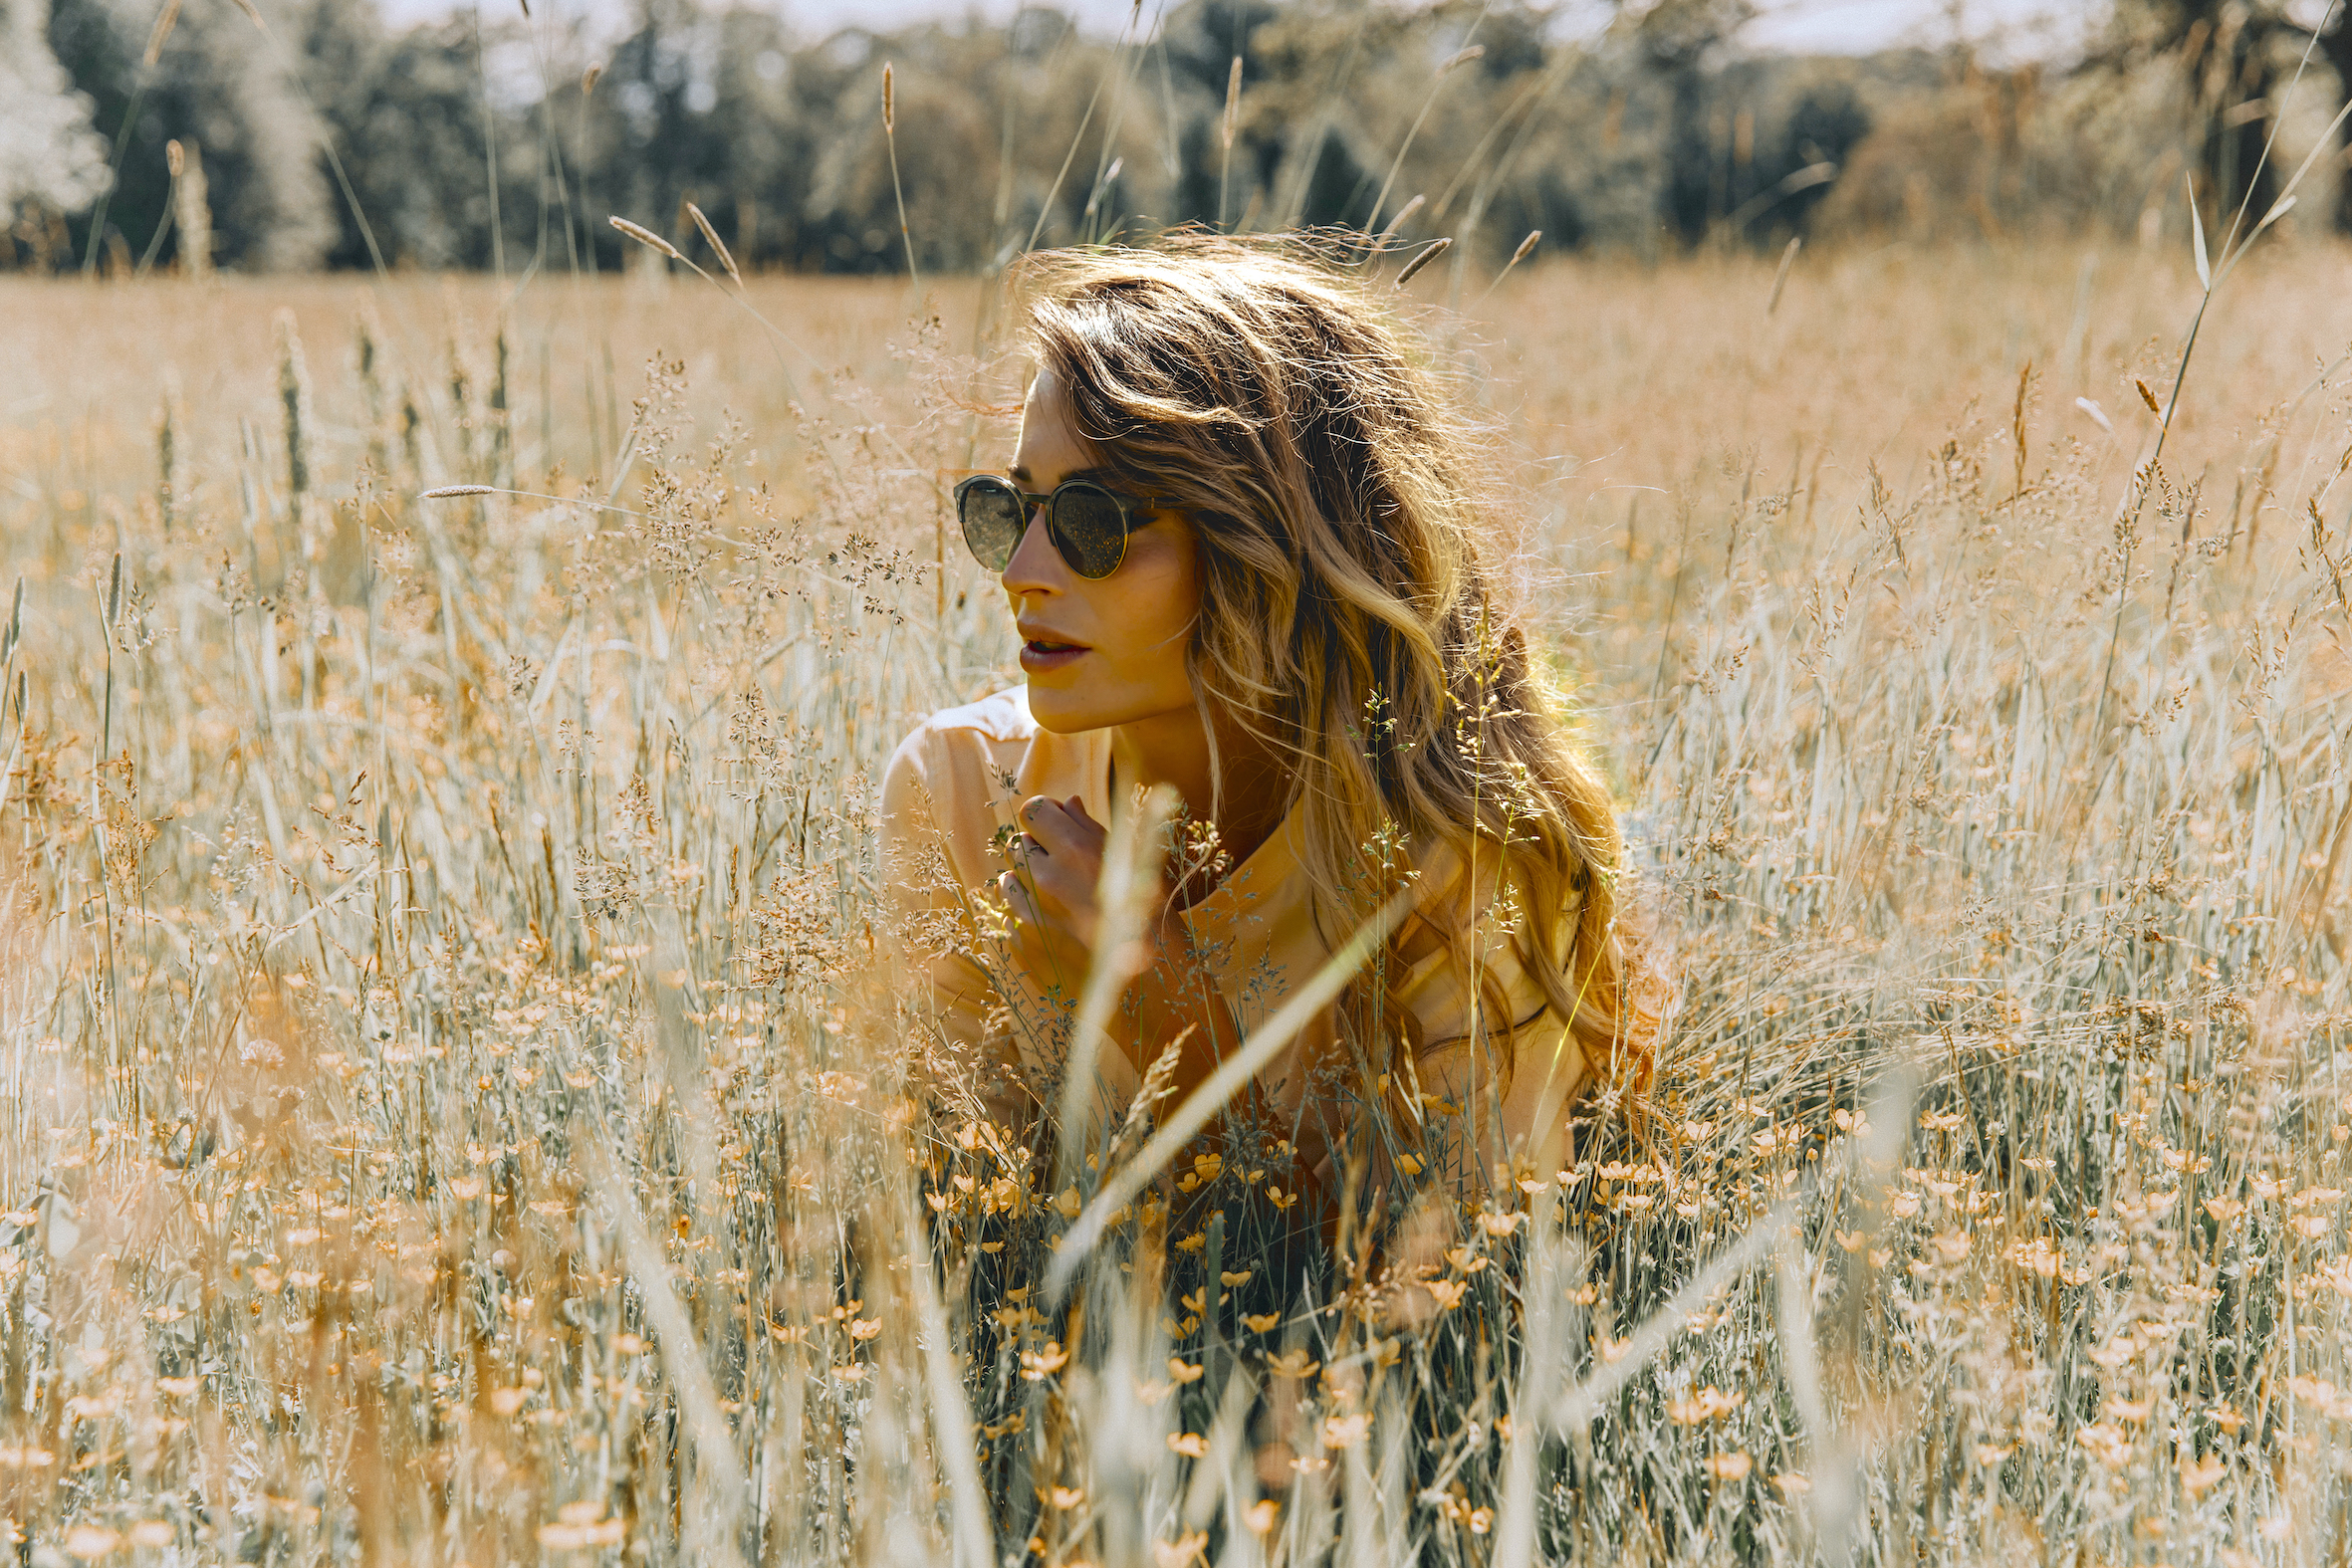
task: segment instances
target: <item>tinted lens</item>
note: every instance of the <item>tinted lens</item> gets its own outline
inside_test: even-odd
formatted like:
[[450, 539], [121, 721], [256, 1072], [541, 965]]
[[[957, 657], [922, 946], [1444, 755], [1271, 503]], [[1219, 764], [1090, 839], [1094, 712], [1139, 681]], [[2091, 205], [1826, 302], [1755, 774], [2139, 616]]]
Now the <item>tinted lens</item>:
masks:
[[1108, 492], [1081, 480], [1060, 488], [1055, 494], [1051, 519], [1058, 546], [1071, 568], [1084, 578], [1097, 579], [1110, 575], [1123, 560], [1127, 532], [1120, 506]]
[[989, 571], [1002, 573], [1019, 544], [1026, 525], [1024, 504], [1017, 492], [1004, 482], [984, 479], [968, 481], [957, 489], [960, 525], [970, 552]]

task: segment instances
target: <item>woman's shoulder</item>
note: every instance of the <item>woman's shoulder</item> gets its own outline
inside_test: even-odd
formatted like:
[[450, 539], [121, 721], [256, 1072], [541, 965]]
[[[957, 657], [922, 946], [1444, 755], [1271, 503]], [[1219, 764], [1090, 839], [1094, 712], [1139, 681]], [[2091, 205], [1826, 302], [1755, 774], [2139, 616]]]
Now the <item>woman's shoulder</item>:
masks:
[[900, 742], [890, 763], [893, 773], [909, 767], [920, 770], [937, 759], [1009, 746], [1026, 746], [1038, 733], [1024, 686], [1005, 689], [966, 704], [944, 709], [928, 716]]
[[1026, 685], [1003, 689], [973, 702], [942, 710], [928, 717], [919, 729], [943, 734], [964, 733], [995, 741], [1026, 741], [1033, 738], [1039, 728], [1029, 709]]
[[1043, 732], [1029, 711], [1026, 687], [1013, 687], [930, 715], [905, 736], [892, 755], [883, 778], [884, 813], [895, 816], [921, 802], [944, 825], [952, 821], [976, 831], [991, 831], [1001, 812], [991, 809], [1014, 795], [1019, 782], [1038, 772], [1033, 755]]
[[1082, 795], [1099, 818], [1109, 814], [1102, 787], [1107, 767], [1108, 732], [1099, 730], [1062, 735], [1044, 729], [1031, 714], [1025, 687], [1015, 687], [930, 715], [898, 745], [884, 778], [884, 810], [893, 816], [923, 801], [950, 835], [968, 832], [986, 840], [1012, 819], [1013, 805], [1030, 794]]

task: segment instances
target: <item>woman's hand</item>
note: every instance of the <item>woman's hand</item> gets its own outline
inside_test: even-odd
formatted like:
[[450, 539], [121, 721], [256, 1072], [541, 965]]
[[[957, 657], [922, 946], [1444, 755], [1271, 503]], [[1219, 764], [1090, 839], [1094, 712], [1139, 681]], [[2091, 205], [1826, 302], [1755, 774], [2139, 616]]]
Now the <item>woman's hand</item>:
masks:
[[1023, 831], [1010, 852], [1015, 866], [997, 878], [997, 888], [1013, 920], [1016, 958], [1041, 986], [1058, 986], [1072, 996], [1085, 980], [1101, 926], [1098, 892], [1106, 834], [1075, 794], [1060, 801], [1041, 794], [1024, 802], [1017, 812]]
[[[1104, 913], [1097, 898], [1107, 834], [1075, 795], [1061, 800], [1039, 795], [1024, 802], [1017, 813], [1025, 831], [1011, 852], [1015, 867], [997, 877], [996, 887], [1012, 918], [1013, 957], [1041, 989], [1056, 989], [1072, 1002], [1085, 983], [1103, 937]], [[1125, 997], [1112, 1024], [1138, 1073], [1147, 1068], [1165, 1041], [1185, 1040], [1174, 1084], [1181, 1093], [1201, 1081], [1237, 1037], [1231, 1012], [1214, 987], [1178, 961], [1187, 950], [1182, 918], [1169, 907], [1165, 879], [1159, 879], [1131, 945], [1117, 960]]]

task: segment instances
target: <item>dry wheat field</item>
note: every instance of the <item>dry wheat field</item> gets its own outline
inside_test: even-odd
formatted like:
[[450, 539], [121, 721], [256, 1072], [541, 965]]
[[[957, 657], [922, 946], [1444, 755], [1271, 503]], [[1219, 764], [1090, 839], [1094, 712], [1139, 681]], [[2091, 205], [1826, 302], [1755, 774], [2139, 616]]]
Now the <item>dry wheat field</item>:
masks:
[[1496, 283], [1432, 267], [1396, 297], [1493, 429], [1497, 552], [1623, 801], [1631, 889], [1670, 993], [1655, 1083], [1594, 1098], [1569, 1169], [1516, 1172], [1511, 1205], [1434, 1200], [1445, 1262], [1404, 1269], [1378, 1243], [1409, 1192], [1301, 1228], [1287, 1145], [1220, 1123], [1121, 1215], [1058, 1296], [1049, 1260], [1102, 1170], [1056, 1189], [1052, 1154], [981, 1120], [888, 985], [874, 855], [881, 762], [920, 715], [1013, 681], [1009, 624], [948, 525], [938, 475], [1003, 459], [1020, 378], [996, 285], [691, 277], [0, 285], [0, 1527], [20, 1563], [1144, 1565], [1783, 1561], [2305, 1564], [2341, 1560], [2352, 1537], [2346, 860], [2352, 860], [2352, 307], [2344, 251], [2279, 243], [2222, 280], [2181, 362], [2204, 292], [2189, 254], [2063, 245], [1526, 265]]

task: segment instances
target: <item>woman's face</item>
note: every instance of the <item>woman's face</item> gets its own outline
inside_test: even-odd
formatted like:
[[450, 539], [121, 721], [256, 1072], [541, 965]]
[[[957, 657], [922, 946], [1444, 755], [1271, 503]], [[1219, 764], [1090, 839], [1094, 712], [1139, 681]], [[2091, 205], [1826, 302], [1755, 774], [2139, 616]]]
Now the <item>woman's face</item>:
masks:
[[[1032, 510], [1030, 526], [1001, 576], [1024, 643], [1020, 661], [1028, 675], [1030, 709], [1043, 729], [1061, 734], [1125, 725], [1193, 709], [1193, 694], [1184, 662], [1199, 604], [1195, 532], [1178, 512], [1132, 513], [1137, 524], [1118, 569], [1099, 581], [1081, 577], [1061, 559], [1043, 524], [1042, 507]], [[1094, 464], [1072, 421], [1062, 387], [1051, 370], [1042, 369], [1030, 388], [1010, 477], [1024, 491], [1045, 495], [1068, 477], [1092, 477], [1119, 491], [1109, 476], [1089, 472]]]

